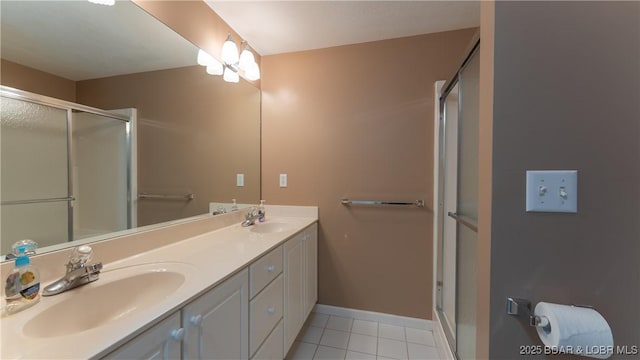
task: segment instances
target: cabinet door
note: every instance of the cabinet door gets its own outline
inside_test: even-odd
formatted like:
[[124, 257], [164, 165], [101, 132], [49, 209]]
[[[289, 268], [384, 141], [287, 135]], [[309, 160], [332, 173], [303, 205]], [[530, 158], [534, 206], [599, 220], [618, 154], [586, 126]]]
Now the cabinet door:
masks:
[[192, 302], [183, 309], [183, 321], [186, 331], [186, 335], [183, 350], [183, 359], [248, 359], [248, 270], [245, 269]]
[[180, 359], [181, 343], [184, 332], [180, 325], [180, 313], [176, 313], [139, 335], [113, 352], [104, 357], [103, 359], [155, 359], [159, 360], [172, 359]]
[[284, 247], [285, 254], [284, 263], [285, 291], [284, 302], [284, 326], [285, 338], [284, 346], [285, 352], [290, 348], [302, 326], [304, 319], [304, 306], [303, 302], [305, 289], [304, 288], [304, 271], [305, 249], [304, 232], [287, 241]]
[[317, 268], [318, 264], [317, 257], [318, 247], [317, 224], [314, 224], [305, 231], [305, 254], [306, 258], [305, 265], [305, 289], [304, 312], [304, 321], [308, 316], [317, 302], [317, 296], [318, 292], [317, 287]]

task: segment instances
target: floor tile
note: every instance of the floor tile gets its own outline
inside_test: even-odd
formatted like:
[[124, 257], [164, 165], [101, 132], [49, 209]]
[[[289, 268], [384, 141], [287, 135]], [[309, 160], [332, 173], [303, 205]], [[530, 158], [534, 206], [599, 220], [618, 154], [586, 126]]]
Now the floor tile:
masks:
[[317, 349], [317, 345], [307, 343], [295, 342], [294, 343], [287, 359], [290, 360], [307, 360], [312, 359]]
[[358, 320], [354, 320], [351, 332], [355, 333], [372, 336], [378, 336], [378, 323], [373, 321]]
[[313, 359], [316, 360], [341, 360], [345, 358], [346, 354], [346, 350], [338, 349], [332, 347], [328, 347], [320, 345], [317, 350]]
[[308, 325], [313, 326], [321, 327], [325, 327], [329, 318], [329, 315], [316, 313], [311, 313], [307, 321], [309, 322]]
[[298, 336], [297, 340], [303, 342], [317, 344], [319, 344], [322, 334], [324, 329], [320, 327], [311, 326], [303, 328]]
[[343, 349], [347, 349], [350, 333], [348, 332], [334, 330], [326, 328], [323, 333], [320, 341], [320, 345], [328, 346]]
[[351, 333], [350, 339], [349, 341], [348, 350], [364, 353], [376, 355], [377, 351], [377, 344], [378, 338], [376, 337], [361, 334]]
[[330, 329], [350, 332], [352, 327], [353, 320], [352, 318], [348, 318], [335, 316], [330, 316], [326, 325], [326, 328]]
[[427, 330], [418, 329], [410, 328], [405, 328], [406, 332], [406, 338], [407, 342], [415, 343], [430, 346], [435, 348], [435, 340], [432, 332]]
[[408, 343], [408, 347], [409, 359], [414, 360], [438, 360], [439, 356], [437, 348], [413, 343]]
[[345, 360], [377, 360], [375, 355], [351, 351], [347, 351]]
[[405, 341], [405, 329], [404, 327], [386, 324], [380, 323], [379, 326], [379, 337], [397, 340]]
[[396, 340], [383, 338], [378, 338], [378, 349], [377, 354], [380, 356], [387, 357], [395, 359], [408, 359], [407, 347], [407, 343], [403, 341]]
[[381, 356], [377, 356], [377, 358], [375, 359], [380, 360], [397, 360], [395, 359], [389, 358]]

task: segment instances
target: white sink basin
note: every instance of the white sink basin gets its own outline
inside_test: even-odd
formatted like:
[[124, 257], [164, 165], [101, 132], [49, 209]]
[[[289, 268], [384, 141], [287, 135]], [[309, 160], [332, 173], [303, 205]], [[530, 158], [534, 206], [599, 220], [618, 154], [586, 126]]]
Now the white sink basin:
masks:
[[275, 222], [267, 222], [263, 223], [257, 223], [250, 227], [250, 231], [263, 234], [270, 233], [274, 233], [286, 231], [293, 229], [295, 226], [287, 223]]
[[174, 264], [151, 264], [140, 266], [134, 266], [105, 272], [100, 275], [100, 279], [94, 282], [75, 289], [70, 290], [57, 296], [67, 296], [62, 301], [48, 308], [27, 321], [23, 329], [24, 335], [37, 338], [62, 336], [69, 335], [92, 329], [126, 316], [139, 309], [147, 308], [165, 299], [178, 289], [186, 281], [186, 275], [182, 271], [189, 265], [173, 263]]

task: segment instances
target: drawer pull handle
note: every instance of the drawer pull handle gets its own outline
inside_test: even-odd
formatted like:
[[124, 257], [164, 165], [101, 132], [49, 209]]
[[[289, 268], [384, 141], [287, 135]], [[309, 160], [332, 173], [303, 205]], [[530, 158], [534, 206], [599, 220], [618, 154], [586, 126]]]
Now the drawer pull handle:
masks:
[[275, 266], [274, 265], [270, 265], [266, 268], [267, 272], [271, 273], [275, 270]]
[[274, 307], [269, 307], [267, 310], [268, 313], [272, 315], [276, 313], [274, 312], [276, 312]]

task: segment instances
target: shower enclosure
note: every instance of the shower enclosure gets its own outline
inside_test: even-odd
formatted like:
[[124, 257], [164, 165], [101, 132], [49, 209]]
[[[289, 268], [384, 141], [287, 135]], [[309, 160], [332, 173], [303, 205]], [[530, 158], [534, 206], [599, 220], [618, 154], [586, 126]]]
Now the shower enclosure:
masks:
[[1, 127], [0, 131], [1, 181], [1, 205], [0, 219], [2, 254], [9, 253], [12, 242], [23, 239], [33, 239], [42, 247], [126, 229], [136, 226], [131, 191], [133, 180], [131, 156], [132, 141], [131, 137], [132, 123], [135, 119], [135, 109], [106, 111], [2, 86], [0, 90]]
[[479, 40], [475, 39], [472, 49], [453, 78], [444, 85], [440, 99], [439, 129], [438, 212], [437, 223], [438, 243], [436, 309], [451, 348], [458, 359], [474, 359], [476, 344], [476, 265], [478, 202], [478, 126], [479, 100]]

